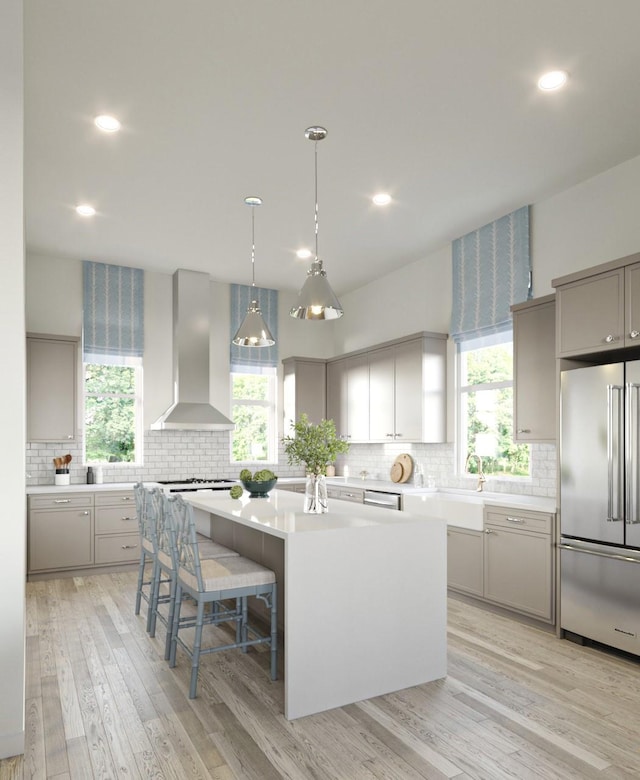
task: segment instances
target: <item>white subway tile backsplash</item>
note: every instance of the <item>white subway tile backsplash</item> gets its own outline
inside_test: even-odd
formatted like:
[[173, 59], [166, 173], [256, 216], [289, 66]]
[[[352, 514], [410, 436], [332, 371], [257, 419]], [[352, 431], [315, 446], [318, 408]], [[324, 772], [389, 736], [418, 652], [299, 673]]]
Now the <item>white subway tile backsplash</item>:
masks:
[[[170, 479], [193, 477], [211, 478], [236, 477], [240, 467], [230, 462], [229, 432], [216, 432], [146, 431], [144, 438], [144, 465], [107, 464], [104, 468], [104, 482]], [[411, 444], [396, 442], [385, 444], [352, 444], [348, 455], [340, 457], [336, 465], [338, 474], [342, 474], [344, 466], [348, 465], [351, 476], [356, 478], [364, 470], [370, 479], [390, 480], [390, 468], [397, 455], [407, 451], [424, 469], [425, 484], [440, 487], [473, 489], [475, 478], [456, 474], [454, 444]], [[531, 448], [531, 478], [522, 480], [487, 478], [486, 490], [519, 494], [556, 497], [556, 447], [552, 444], [533, 444]], [[86, 482], [86, 467], [82, 465], [82, 444], [76, 441], [72, 447], [65, 443], [28, 443], [26, 449], [26, 471], [30, 476], [27, 480], [28, 485], [45, 485], [54, 483], [53, 457], [69, 452], [72, 456], [71, 469], [71, 484]], [[272, 468], [279, 476], [299, 476], [303, 474], [301, 467], [289, 466], [281, 444], [279, 444], [278, 463], [261, 465]]]

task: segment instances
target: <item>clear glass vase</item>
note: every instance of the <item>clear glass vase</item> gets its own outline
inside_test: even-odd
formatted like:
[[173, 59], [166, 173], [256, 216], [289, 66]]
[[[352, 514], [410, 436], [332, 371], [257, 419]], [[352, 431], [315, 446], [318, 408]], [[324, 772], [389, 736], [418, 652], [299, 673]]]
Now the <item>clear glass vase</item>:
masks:
[[326, 475], [311, 474], [307, 474], [305, 490], [304, 513], [325, 513], [328, 511]]

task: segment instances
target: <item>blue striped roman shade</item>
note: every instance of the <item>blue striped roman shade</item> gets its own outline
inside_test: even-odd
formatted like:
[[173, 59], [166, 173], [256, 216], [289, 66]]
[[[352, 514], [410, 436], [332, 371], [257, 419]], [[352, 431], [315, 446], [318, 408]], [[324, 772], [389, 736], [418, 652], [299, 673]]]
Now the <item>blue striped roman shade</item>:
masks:
[[454, 241], [452, 246], [453, 272], [453, 298], [451, 336], [458, 342], [509, 330], [512, 326], [510, 306], [531, 298], [531, 268], [529, 242], [529, 207], [525, 206]]
[[143, 355], [144, 339], [143, 321], [144, 317], [144, 275], [143, 270], [87, 261], [83, 261], [83, 353], [85, 362], [108, 364], [124, 364], [136, 362]]
[[241, 373], [275, 373], [278, 363], [278, 291], [249, 285], [230, 284], [231, 302], [230, 327], [230, 343], [235, 335], [243, 320], [252, 299], [257, 299], [260, 308], [264, 319], [276, 342], [272, 347], [251, 347], [239, 346], [231, 343], [230, 350], [230, 368], [232, 372]]

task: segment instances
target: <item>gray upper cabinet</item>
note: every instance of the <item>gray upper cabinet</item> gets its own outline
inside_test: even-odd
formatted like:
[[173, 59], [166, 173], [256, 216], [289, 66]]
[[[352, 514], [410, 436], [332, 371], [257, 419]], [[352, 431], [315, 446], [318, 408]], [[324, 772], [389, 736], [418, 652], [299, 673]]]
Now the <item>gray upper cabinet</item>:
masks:
[[79, 340], [75, 338], [38, 336], [28, 335], [27, 340], [27, 441], [57, 442], [72, 441], [76, 439], [77, 401], [77, 371]]
[[[367, 352], [369, 385], [369, 441], [405, 441], [444, 442], [446, 434], [446, 334], [423, 333]], [[352, 403], [363, 411], [365, 398], [363, 392], [359, 392]], [[353, 427], [352, 438], [358, 440]], [[364, 388], [364, 372], [360, 380]]]
[[636, 254], [591, 269], [557, 279], [552, 282], [557, 291], [557, 309], [556, 313], [557, 329], [557, 356], [564, 358], [605, 352], [640, 345], [640, 254]]
[[556, 369], [555, 346], [555, 296], [551, 295], [513, 306], [514, 358], [514, 441], [522, 443], [556, 441]]
[[335, 421], [337, 433], [353, 442], [410, 441], [437, 443], [446, 441], [446, 358], [447, 338], [445, 334], [423, 332], [370, 349], [360, 350], [326, 362], [308, 358], [286, 358], [283, 363], [285, 433], [290, 421], [306, 411], [312, 421], [317, 422], [324, 416]]
[[326, 417], [326, 362], [322, 359], [291, 357], [283, 360], [283, 380], [284, 434], [289, 436], [291, 423], [298, 420], [303, 413], [307, 414], [311, 422], [316, 424]]
[[366, 353], [327, 362], [327, 418], [334, 420], [338, 434], [349, 441], [364, 442], [369, 440], [369, 357]]
[[326, 368], [326, 417], [334, 421], [337, 434], [343, 438], [348, 438], [348, 358], [328, 362]]

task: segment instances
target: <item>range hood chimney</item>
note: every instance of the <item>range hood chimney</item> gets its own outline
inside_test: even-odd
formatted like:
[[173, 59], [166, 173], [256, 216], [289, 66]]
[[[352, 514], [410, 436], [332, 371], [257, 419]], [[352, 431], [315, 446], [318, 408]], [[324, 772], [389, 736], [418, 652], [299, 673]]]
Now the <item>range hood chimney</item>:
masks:
[[209, 274], [179, 269], [173, 274], [173, 358], [174, 404], [150, 426], [152, 430], [232, 430], [235, 424], [210, 404], [209, 377], [210, 355], [209, 351], [210, 335], [210, 317]]

